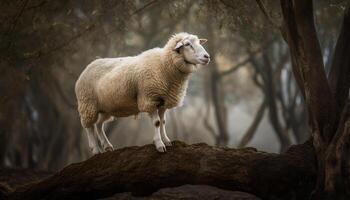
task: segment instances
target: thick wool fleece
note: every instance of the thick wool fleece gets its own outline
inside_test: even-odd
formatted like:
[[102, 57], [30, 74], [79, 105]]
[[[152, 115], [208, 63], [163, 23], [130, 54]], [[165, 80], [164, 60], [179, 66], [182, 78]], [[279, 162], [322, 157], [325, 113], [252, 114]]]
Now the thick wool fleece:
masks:
[[89, 64], [80, 76], [76, 84], [75, 89], [78, 102], [78, 108], [81, 119], [82, 125], [87, 128], [92, 126], [97, 121], [98, 113], [103, 113], [117, 117], [123, 117], [132, 115], [136, 115], [140, 112], [154, 113], [160, 106], [169, 109], [181, 104], [185, 95], [190, 73], [196, 70], [196, 65], [186, 63], [183, 56], [174, 50], [176, 44], [184, 38], [191, 35], [187, 33], [180, 33], [171, 37], [167, 43], [163, 48], [156, 48], [148, 50], [136, 56], [130, 57], [110, 58], [98, 59]]

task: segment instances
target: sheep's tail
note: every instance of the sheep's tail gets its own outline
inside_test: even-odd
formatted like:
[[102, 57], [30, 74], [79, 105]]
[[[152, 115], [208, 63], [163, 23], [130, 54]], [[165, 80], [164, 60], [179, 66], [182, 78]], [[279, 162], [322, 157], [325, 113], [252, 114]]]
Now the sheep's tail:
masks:
[[8, 199], [9, 195], [12, 191], [11, 187], [7, 184], [3, 182], [0, 182], [0, 199]]

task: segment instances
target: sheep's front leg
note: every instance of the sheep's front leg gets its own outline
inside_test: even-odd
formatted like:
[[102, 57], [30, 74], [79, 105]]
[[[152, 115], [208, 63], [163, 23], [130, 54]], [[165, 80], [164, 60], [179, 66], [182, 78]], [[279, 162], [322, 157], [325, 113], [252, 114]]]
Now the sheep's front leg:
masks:
[[162, 108], [158, 110], [158, 114], [160, 119], [160, 130], [162, 138], [166, 146], [170, 146], [172, 145], [171, 142], [166, 133], [165, 125], [166, 121], [165, 116], [166, 109]]
[[160, 127], [160, 120], [157, 111], [154, 112], [150, 114], [152, 121], [152, 122], [155, 127], [155, 131], [153, 139], [154, 145], [155, 143], [156, 149], [160, 152], [166, 152], [166, 148], [161, 138]]
[[112, 151], [114, 150], [113, 146], [108, 139], [105, 133], [104, 128], [104, 124], [109, 121], [112, 121], [110, 116], [108, 115], [103, 113], [99, 113], [98, 121], [96, 122], [95, 126], [97, 133], [97, 135], [101, 145], [102, 145], [103, 151]]

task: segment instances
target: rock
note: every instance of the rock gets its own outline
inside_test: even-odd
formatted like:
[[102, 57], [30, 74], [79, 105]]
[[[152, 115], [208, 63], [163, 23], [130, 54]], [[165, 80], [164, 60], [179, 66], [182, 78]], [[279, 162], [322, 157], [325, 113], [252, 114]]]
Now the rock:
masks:
[[248, 193], [237, 191], [232, 191], [220, 189], [212, 186], [204, 185], [184, 185], [179, 187], [169, 188], [163, 188], [158, 191], [147, 197], [135, 197], [130, 193], [121, 193], [109, 198], [101, 199], [102, 200], [170, 200], [168, 199], [175, 200], [260, 200], [260, 198]]

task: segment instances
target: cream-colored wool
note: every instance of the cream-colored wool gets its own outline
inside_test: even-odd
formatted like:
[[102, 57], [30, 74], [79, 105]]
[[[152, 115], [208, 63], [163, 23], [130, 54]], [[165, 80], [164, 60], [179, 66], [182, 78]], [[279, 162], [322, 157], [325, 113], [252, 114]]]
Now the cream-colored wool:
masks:
[[110, 117], [124, 117], [132, 115], [136, 115], [141, 112], [154, 113], [160, 108], [166, 110], [177, 106], [181, 104], [184, 98], [187, 88], [189, 75], [197, 69], [197, 65], [186, 62], [182, 52], [175, 50], [176, 45], [186, 39], [197, 42], [198, 37], [187, 33], [180, 33], [171, 37], [167, 43], [163, 48], [156, 48], [145, 51], [137, 56], [127, 57], [98, 59], [89, 64], [80, 76], [76, 83], [75, 90], [78, 102], [78, 109], [83, 127], [88, 128], [93, 127], [99, 118], [99, 114], [103, 114], [101, 121], [107, 120]]

